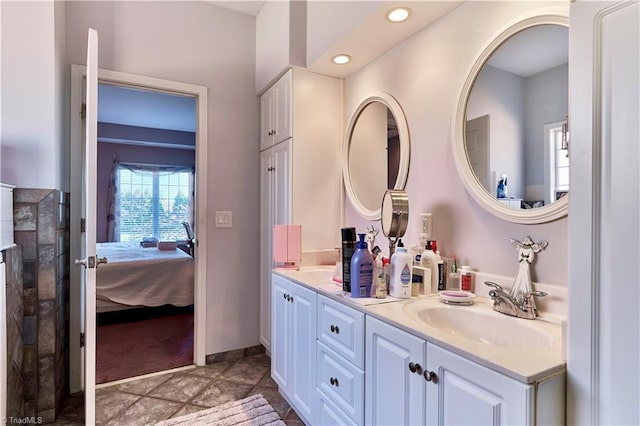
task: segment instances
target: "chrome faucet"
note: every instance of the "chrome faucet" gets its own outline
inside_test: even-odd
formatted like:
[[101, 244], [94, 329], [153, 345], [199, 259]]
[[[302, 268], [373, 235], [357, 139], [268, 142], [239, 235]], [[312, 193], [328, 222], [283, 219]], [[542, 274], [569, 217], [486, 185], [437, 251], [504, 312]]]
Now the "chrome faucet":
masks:
[[485, 281], [485, 285], [493, 288], [494, 289], [489, 291], [489, 295], [494, 302], [493, 309], [498, 312], [515, 317], [529, 319], [535, 319], [538, 315], [534, 297], [543, 297], [547, 295], [547, 293], [539, 291], [530, 291], [524, 294], [524, 295], [519, 303], [509, 294], [505, 292], [501, 286], [493, 282]]

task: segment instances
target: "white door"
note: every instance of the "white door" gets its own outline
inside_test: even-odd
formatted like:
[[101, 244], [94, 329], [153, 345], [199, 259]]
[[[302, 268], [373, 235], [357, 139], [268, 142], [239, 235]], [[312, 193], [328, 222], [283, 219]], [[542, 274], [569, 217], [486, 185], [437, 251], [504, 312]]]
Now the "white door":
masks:
[[274, 215], [274, 224], [289, 224], [292, 219], [291, 212], [291, 171], [292, 141], [290, 139], [275, 145], [273, 153], [273, 173], [275, 174], [273, 191]]
[[365, 424], [388, 425], [425, 425], [425, 395], [427, 383], [422, 376], [422, 371], [424, 367], [425, 341], [392, 326], [368, 316], [366, 316], [366, 378], [365, 391], [367, 404], [365, 404]]
[[465, 138], [468, 158], [472, 168], [475, 173], [480, 184], [492, 194], [495, 195], [493, 186], [495, 182], [491, 182], [490, 176], [489, 137], [489, 115], [485, 115], [466, 122], [465, 133]]
[[290, 290], [290, 307], [292, 311], [290, 324], [291, 330], [290, 352], [291, 356], [290, 362], [292, 370], [290, 377], [291, 392], [290, 396], [295, 404], [299, 414], [309, 422], [314, 423], [312, 417], [313, 406], [315, 401], [315, 370], [309, 367], [315, 365], [316, 343], [315, 335], [316, 329], [316, 293], [293, 283]]
[[290, 296], [289, 292], [290, 286], [288, 281], [276, 275], [272, 275], [272, 279], [271, 283], [272, 287], [271, 334], [271, 374], [273, 379], [283, 390], [287, 391], [290, 387], [289, 380], [289, 371], [290, 355], [288, 350], [290, 335], [289, 331], [290, 315], [289, 302]]
[[98, 36], [95, 30], [89, 28], [88, 35], [86, 89], [86, 104], [84, 154], [82, 167], [83, 171], [83, 192], [84, 198], [82, 215], [84, 223], [84, 231], [82, 238], [81, 259], [76, 260], [76, 264], [82, 264], [81, 285], [84, 302], [84, 312], [81, 330], [84, 336], [84, 381], [85, 403], [85, 424], [95, 424], [95, 370], [96, 322], [96, 301], [95, 297], [97, 259], [96, 254], [96, 194], [97, 180], [96, 176], [97, 158], [97, 112]]
[[260, 341], [265, 347], [268, 352], [271, 352], [271, 336], [270, 323], [271, 301], [271, 283], [272, 255], [272, 240], [271, 236], [273, 227], [273, 201], [272, 197], [273, 191], [272, 154], [272, 150], [270, 149], [260, 153], [260, 233], [261, 237], [260, 248], [260, 333]]
[[435, 378], [427, 384], [427, 425], [534, 425], [532, 404], [533, 399], [530, 387], [501, 374], [490, 370], [430, 343], [427, 343], [427, 369], [435, 373]]

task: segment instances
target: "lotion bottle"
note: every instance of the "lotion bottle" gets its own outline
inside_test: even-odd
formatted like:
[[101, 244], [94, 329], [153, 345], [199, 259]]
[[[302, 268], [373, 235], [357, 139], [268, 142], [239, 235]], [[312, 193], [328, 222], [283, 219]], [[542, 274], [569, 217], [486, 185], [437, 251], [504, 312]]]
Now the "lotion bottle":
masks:
[[411, 296], [412, 278], [412, 273], [411, 269], [412, 265], [412, 256], [408, 253], [401, 240], [399, 240], [397, 248], [391, 259], [390, 296], [398, 298], [408, 298]]
[[351, 298], [364, 298], [370, 296], [373, 276], [373, 258], [368, 249], [368, 246], [365, 240], [365, 234], [358, 234], [359, 240], [355, 251], [351, 259], [350, 269], [351, 287]]
[[430, 293], [437, 293], [438, 289], [438, 272], [437, 257], [432, 248], [431, 241], [428, 241], [425, 250], [422, 254], [421, 259], [421, 266], [430, 270], [430, 275], [431, 279], [429, 283], [425, 281], [425, 294], [426, 292], [426, 288], [429, 287]]

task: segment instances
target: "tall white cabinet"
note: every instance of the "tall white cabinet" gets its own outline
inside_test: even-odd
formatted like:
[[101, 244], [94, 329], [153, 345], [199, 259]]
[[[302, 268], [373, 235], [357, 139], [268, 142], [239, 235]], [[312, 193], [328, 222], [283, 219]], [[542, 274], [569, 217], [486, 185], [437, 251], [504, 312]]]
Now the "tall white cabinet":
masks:
[[315, 401], [315, 389], [313, 385], [315, 377], [315, 369], [311, 368], [315, 363], [316, 342], [315, 338], [316, 320], [316, 293], [279, 276], [273, 276], [272, 289], [273, 303], [272, 307], [274, 336], [272, 343], [272, 377], [278, 385], [279, 389], [296, 408], [296, 413], [308, 423], [313, 423], [313, 408]]
[[[339, 245], [339, 235], [341, 211], [341, 151], [343, 124], [342, 80], [298, 69], [290, 69], [261, 96], [260, 161], [261, 191], [260, 282], [260, 342], [271, 352], [270, 311], [271, 303], [272, 231], [275, 224], [302, 224], [302, 251], [311, 251], [333, 249]], [[326, 229], [335, 230], [334, 235]]]

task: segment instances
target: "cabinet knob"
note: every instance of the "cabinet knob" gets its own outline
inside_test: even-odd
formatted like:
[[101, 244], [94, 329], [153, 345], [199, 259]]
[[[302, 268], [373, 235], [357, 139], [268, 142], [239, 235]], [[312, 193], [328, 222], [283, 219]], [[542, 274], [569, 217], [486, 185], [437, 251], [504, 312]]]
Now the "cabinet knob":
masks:
[[335, 325], [331, 325], [330, 327], [330, 331], [333, 333], [339, 334], [339, 327]]
[[411, 373], [423, 374], [422, 373], [422, 369], [420, 365], [421, 364], [410, 362], [408, 367]]
[[289, 301], [293, 303], [294, 301], [294, 300], [293, 296], [290, 296], [289, 299]]
[[437, 377], [435, 373], [433, 371], [425, 370], [423, 374], [424, 379], [428, 382], [432, 382], [436, 383], [437, 381]]
[[288, 296], [289, 298], [288, 294], [283, 294], [283, 298], [286, 300], [288, 300]]
[[339, 385], [338, 380], [337, 378], [331, 377], [330, 380], [330, 384], [337, 387]]

